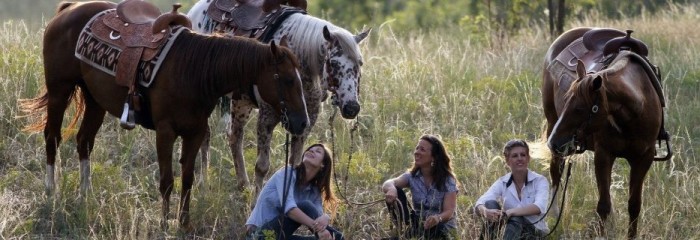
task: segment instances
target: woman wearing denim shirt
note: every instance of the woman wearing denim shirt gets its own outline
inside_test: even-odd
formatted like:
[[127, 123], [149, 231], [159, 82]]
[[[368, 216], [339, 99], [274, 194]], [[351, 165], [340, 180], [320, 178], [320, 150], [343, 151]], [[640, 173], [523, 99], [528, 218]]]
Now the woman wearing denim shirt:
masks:
[[[330, 151], [322, 144], [314, 144], [307, 148], [303, 155], [303, 159], [300, 164], [292, 168], [286, 167], [277, 171], [264, 186], [246, 223], [247, 239], [265, 239], [266, 235], [272, 235], [276, 239], [344, 239], [342, 233], [329, 226], [330, 219], [329, 215], [323, 213], [324, 206], [331, 210], [337, 201], [334, 195], [331, 186], [330, 178], [332, 174], [333, 164]], [[304, 236], [292, 235], [302, 225], [307, 226], [316, 236]], [[285, 186], [284, 181], [285, 175], [292, 180], [287, 182], [293, 184], [290, 188], [282, 211]]]
[[[452, 234], [456, 233], [456, 221], [455, 216], [457, 193], [458, 193], [456, 177], [453, 173], [450, 158], [442, 141], [433, 135], [423, 135], [419, 140], [414, 152], [414, 163], [412, 169], [396, 178], [390, 179], [383, 184], [382, 189], [385, 194], [386, 201], [391, 213], [392, 219], [395, 223], [399, 221], [410, 226], [409, 231], [404, 233], [404, 237], [424, 237], [428, 239], [434, 239], [447, 238]], [[410, 188], [412, 199], [413, 207], [408, 206], [406, 196], [402, 188]], [[396, 209], [393, 203], [399, 199], [401, 209]]]
[[[524, 140], [515, 139], [507, 142], [503, 153], [511, 172], [501, 177], [489, 188], [487, 192], [478, 199], [475, 206], [475, 213], [481, 216], [486, 220], [481, 233], [480, 239], [493, 239], [499, 236], [497, 232], [504, 224], [506, 229], [502, 239], [540, 239], [549, 231], [544, 217], [548, 205], [549, 183], [545, 177], [528, 169], [530, 158], [528, 145]], [[502, 208], [499, 200], [503, 202]]]

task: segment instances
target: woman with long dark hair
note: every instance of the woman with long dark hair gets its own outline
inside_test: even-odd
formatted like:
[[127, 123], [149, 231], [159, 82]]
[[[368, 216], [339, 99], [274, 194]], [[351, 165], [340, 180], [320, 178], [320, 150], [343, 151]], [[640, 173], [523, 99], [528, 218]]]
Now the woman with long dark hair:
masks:
[[[396, 178], [389, 179], [383, 184], [382, 188], [394, 222], [401, 222], [410, 226], [409, 231], [404, 233], [404, 237], [423, 237], [430, 239], [448, 238], [451, 234], [455, 233], [456, 223], [455, 215], [457, 194], [457, 180], [452, 170], [451, 159], [442, 141], [434, 135], [422, 135], [415, 148], [413, 166], [410, 170]], [[409, 205], [403, 188], [410, 188], [413, 206]], [[397, 199], [400, 207], [395, 207]]]
[[[262, 239], [272, 231], [276, 239], [344, 239], [342, 233], [330, 226], [330, 216], [324, 213], [324, 209], [335, 209], [337, 200], [331, 187], [331, 178], [333, 167], [333, 162], [330, 151], [327, 147], [319, 143], [308, 147], [304, 153], [302, 162], [292, 168], [285, 167], [277, 171], [264, 186], [258, 198], [254, 208], [246, 223], [246, 227], [249, 239]], [[302, 225], [308, 227], [316, 236], [304, 236], [292, 235]], [[285, 184], [285, 176], [287, 176], [287, 184]]]

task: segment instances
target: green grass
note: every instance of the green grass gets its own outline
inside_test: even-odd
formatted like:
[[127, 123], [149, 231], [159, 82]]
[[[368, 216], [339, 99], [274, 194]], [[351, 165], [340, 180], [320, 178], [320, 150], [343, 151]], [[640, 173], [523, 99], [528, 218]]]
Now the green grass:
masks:
[[[531, 28], [501, 40], [488, 42], [459, 29], [437, 29], [429, 33], [420, 31], [396, 34], [387, 25], [376, 28], [362, 48], [365, 60], [361, 90], [362, 110], [358, 119], [359, 128], [350, 143], [350, 128], [355, 121], [341, 120], [339, 116], [330, 124], [331, 105], [326, 104], [308, 142], [330, 142], [330, 130], [335, 132], [336, 170], [341, 174], [341, 189], [352, 201], [363, 202], [382, 198], [379, 188], [382, 181], [403, 171], [411, 165], [413, 148], [419, 136], [425, 133], [441, 135], [453, 157], [453, 165], [461, 185], [458, 203], [459, 234], [462, 239], [477, 238], [479, 222], [470, 216], [468, 209], [496, 178], [507, 171], [500, 154], [503, 142], [511, 138], [524, 138], [540, 149], [543, 118], [540, 96], [541, 66], [549, 41], [544, 28]], [[67, 139], [61, 147], [57, 164], [58, 190], [54, 197], [44, 195], [45, 153], [43, 135], [21, 132], [27, 120], [18, 117], [17, 99], [34, 97], [44, 83], [41, 53], [42, 28], [29, 26], [17, 21], [4, 21], [0, 30], [0, 112], [0, 232], [1, 238], [140, 239], [186, 237], [177, 227], [176, 221], [179, 187], [173, 192], [168, 231], [162, 231], [159, 226], [161, 215], [154, 133], [140, 128], [130, 131], [119, 129], [116, 118], [108, 117], [98, 135], [92, 157], [92, 191], [84, 198], [78, 198], [78, 164], [74, 138]], [[664, 90], [667, 98], [666, 127], [673, 135], [674, 159], [655, 163], [646, 178], [639, 234], [641, 239], [692, 239], [699, 227], [700, 170], [696, 164], [699, 152], [700, 128], [695, 124], [700, 121], [700, 65], [700, 31], [695, 31], [700, 11], [697, 6], [673, 9], [656, 15], [616, 21], [588, 19], [572, 23], [569, 27], [596, 26], [635, 30], [635, 35], [650, 44], [650, 59], [662, 68]], [[207, 239], [240, 239], [243, 225], [254, 199], [249, 190], [242, 192], [235, 190], [236, 177], [223, 126], [217, 116], [209, 119], [214, 132], [209, 173], [210, 181], [193, 189], [192, 210], [193, 236]], [[574, 168], [561, 222], [554, 236], [574, 239], [595, 237], [597, 195], [591, 153], [572, 157]], [[334, 223], [351, 239], [375, 239], [388, 236], [391, 230], [384, 204], [361, 207], [341, 204]], [[625, 160], [619, 158], [613, 173], [611, 191], [614, 206], [612, 238], [623, 238], [627, 230], [627, 187], [629, 167]], [[254, 123], [250, 123], [246, 133], [245, 153], [248, 176], [253, 176], [255, 149]], [[272, 170], [282, 166], [284, 132], [277, 127], [272, 147]], [[537, 156], [530, 165], [533, 169], [548, 176], [548, 160]], [[348, 168], [348, 161], [351, 145], [355, 148]], [[179, 177], [179, 164], [173, 167]], [[550, 226], [557, 220], [548, 217]]]

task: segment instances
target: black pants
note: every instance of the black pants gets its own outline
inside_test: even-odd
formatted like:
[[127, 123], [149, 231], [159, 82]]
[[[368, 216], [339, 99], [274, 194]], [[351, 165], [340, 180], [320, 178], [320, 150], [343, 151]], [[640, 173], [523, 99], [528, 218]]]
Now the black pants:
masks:
[[396, 209], [393, 204], [387, 204], [392, 220], [395, 224], [399, 222], [404, 225], [409, 227], [407, 231], [403, 235], [407, 238], [437, 239], [447, 239], [449, 235], [449, 230], [445, 224], [441, 223], [427, 230], [423, 228], [423, 223], [424, 219], [420, 219], [420, 217], [410, 205], [407, 199], [406, 193], [401, 188], [397, 188], [397, 199], [401, 204], [401, 209]]
[[[302, 225], [285, 215], [281, 215], [276, 218], [266, 223], [252, 234], [253, 236], [249, 236], [250, 239], [265, 239], [264, 232], [266, 230], [274, 231], [275, 239], [301, 240], [308, 239], [318, 239], [317, 236], [307, 236], [293, 235], [293, 233]], [[310, 201], [297, 202], [297, 207], [308, 216], [313, 219], [318, 218], [321, 214]], [[335, 229], [327, 225], [327, 229], [336, 240], [344, 240], [342, 233]]]
[[[502, 239], [506, 240], [521, 239], [527, 240], [536, 239], [542, 239], [543, 232], [535, 228], [533, 224], [525, 218], [521, 216], [508, 218], [507, 222], [485, 222], [482, 229], [479, 239], [499, 239], [499, 231], [505, 224], [505, 231]], [[483, 205], [488, 209], [496, 209], [500, 210], [501, 207], [496, 200], [489, 200]]]

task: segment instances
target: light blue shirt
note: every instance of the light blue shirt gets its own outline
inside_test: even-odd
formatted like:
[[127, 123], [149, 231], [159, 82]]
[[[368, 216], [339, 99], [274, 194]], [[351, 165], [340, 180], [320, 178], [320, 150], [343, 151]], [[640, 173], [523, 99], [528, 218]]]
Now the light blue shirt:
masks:
[[[399, 178], [407, 181], [410, 188], [413, 207], [422, 220], [429, 216], [441, 213], [444, 200], [445, 194], [451, 192], [458, 192], [455, 179], [449, 176], [444, 186], [446, 191], [439, 191], [435, 183], [428, 187], [425, 183], [424, 179], [420, 171], [418, 171], [413, 175], [409, 172], [402, 174]], [[456, 216], [444, 223], [448, 228], [456, 228]]]
[[[540, 214], [534, 215], [524, 216], [529, 222], [533, 223], [542, 218], [547, 210], [549, 189], [549, 182], [545, 177], [528, 169], [527, 182], [521, 190], [522, 198], [519, 198], [515, 184], [507, 185], [513, 173], [509, 173], [501, 177], [489, 188], [487, 192], [478, 199], [475, 206], [483, 205], [487, 201], [491, 200], [502, 201], [504, 210], [515, 208], [524, 207], [530, 204], [536, 205], [540, 210]], [[549, 232], [546, 220], [542, 220], [533, 225], [538, 229], [545, 232]]]
[[292, 168], [287, 167], [277, 171], [268, 181], [264, 186], [258, 197], [256, 204], [245, 225], [252, 225], [260, 227], [282, 214], [282, 202], [284, 190], [284, 179], [285, 173], [284, 169], [287, 169], [287, 175], [288, 181], [291, 174], [291, 181], [287, 184], [291, 184], [285, 206], [284, 215], [297, 206], [297, 202], [306, 201], [310, 201], [317, 208], [318, 212], [322, 213], [323, 209], [320, 191], [317, 187], [307, 186], [300, 188], [296, 186], [296, 171]]

